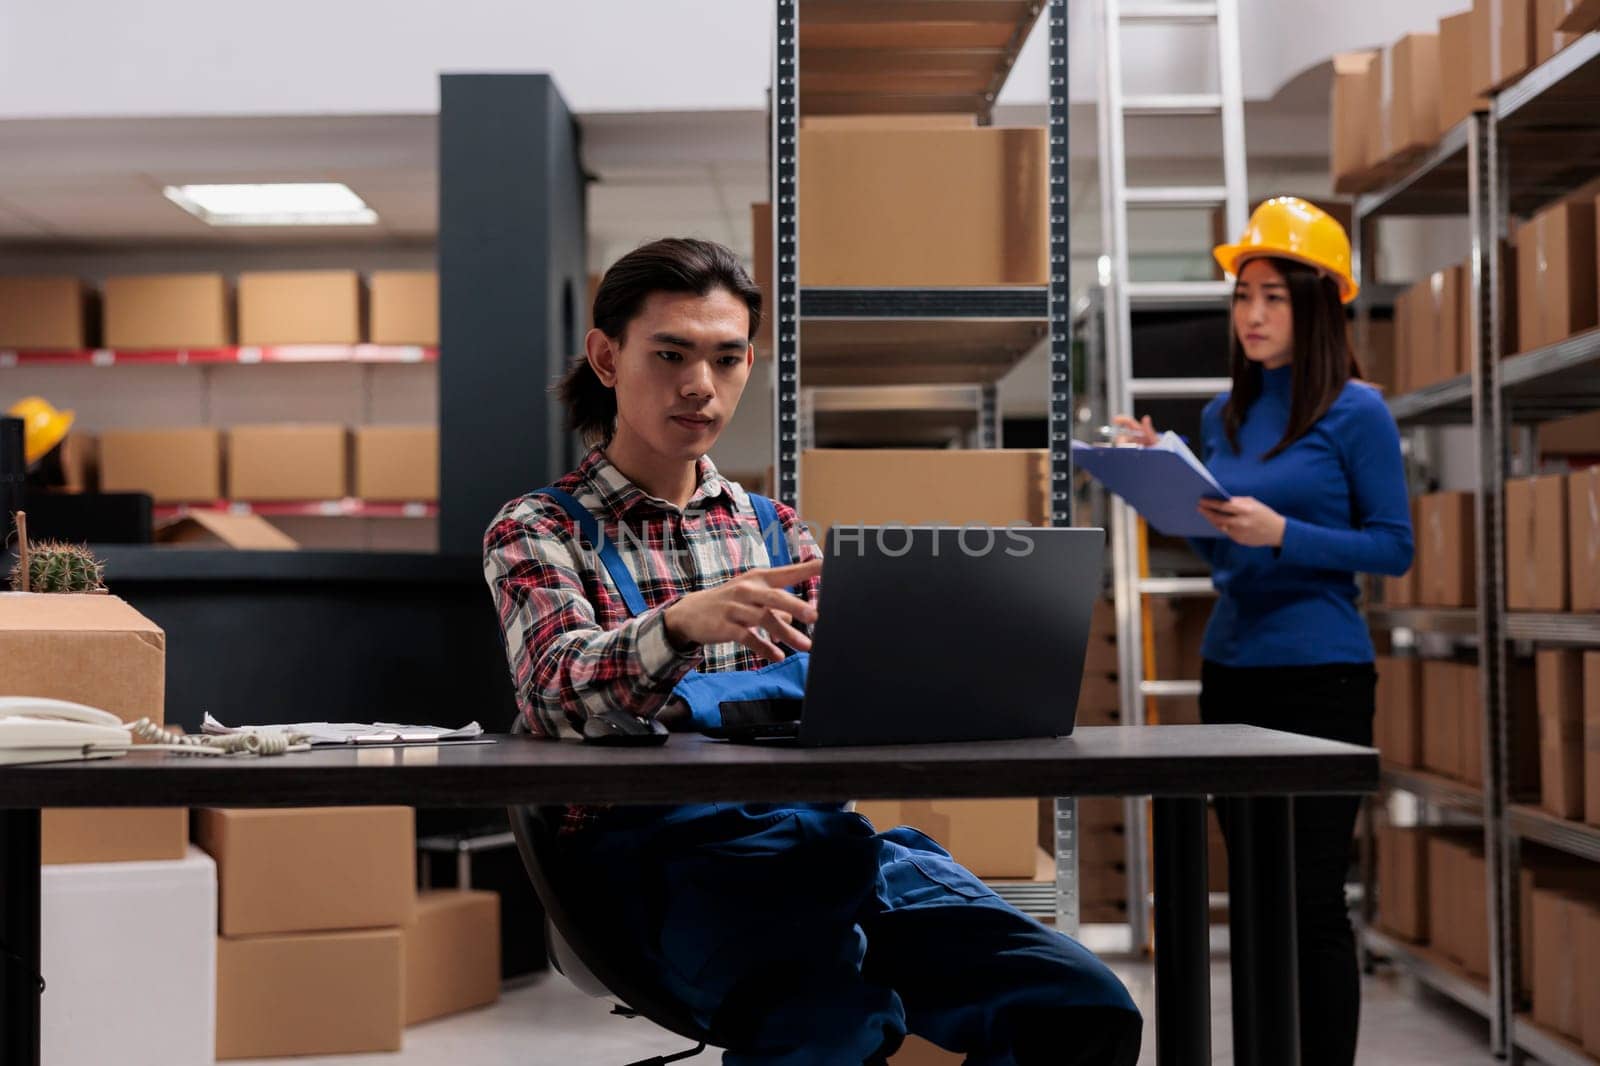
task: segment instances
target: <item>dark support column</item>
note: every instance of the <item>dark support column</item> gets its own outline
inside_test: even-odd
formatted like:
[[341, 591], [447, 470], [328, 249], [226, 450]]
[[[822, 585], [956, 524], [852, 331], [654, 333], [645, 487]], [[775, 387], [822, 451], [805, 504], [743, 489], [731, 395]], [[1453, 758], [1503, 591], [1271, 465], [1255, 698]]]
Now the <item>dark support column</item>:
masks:
[[10, 1066], [38, 1066], [40, 1050], [40, 1001], [42, 989], [40, 978], [40, 812], [36, 809], [0, 811], [0, 1061]]
[[1258, 905], [1255, 892], [1256, 868], [1255, 839], [1249, 801], [1235, 798], [1219, 798], [1219, 817], [1229, 829], [1227, 838], [1233, 1045], [1235, 1066], [1264, 1066], [1255, 1038], [1253, 1014], [1257, 993], [1256, 953], [1258, 949], [1254, 917]]
[[1209, 928], [1206, 807], [1203, 797], [1155, 798], [1154, 803], [1154, 859], [1155, 891], [1156, 1049], [1158, 1066], [1207, 1066], [1211, 1061], [1209, 970]]
[[[1230, 827], [1230, 847], [1234, 846], [1240, 822], [1248, 825], [1253, 855], [1247, 876], [1249, 903], [1232, 908], [1232, 941], [1235, 952], [1235, 968], [1243, 961], [1249, 970], [1244, 982], [1250, 993], [1250, 1004], [1241, 1027], [1239, 1007], [1235, 1005], [1235, 1023], [1247, 1036], [1257, 1063], [1278, 1066], [1300, 1066], [1297, 939], [1292, 809], [1290, 797], [1258, 797], [1235, 802], [1236, 824]], [[1241, 941], [1249, 947], [1242, 959], [1238, 952]], [[1237, 890], [1230, 868], [1230, 894]]]
[[550, 76], [542, 74], [463, 74], [442, 76], [439, 128], [440, 411], [441, 447], [440, 551], [477, 556], [487, 524], [505, 501], [547, 483], [570, 467], [575, 457], [548, 389], [580, 349], [583, 326], [588, 322], [585, 203], [578, 128]]

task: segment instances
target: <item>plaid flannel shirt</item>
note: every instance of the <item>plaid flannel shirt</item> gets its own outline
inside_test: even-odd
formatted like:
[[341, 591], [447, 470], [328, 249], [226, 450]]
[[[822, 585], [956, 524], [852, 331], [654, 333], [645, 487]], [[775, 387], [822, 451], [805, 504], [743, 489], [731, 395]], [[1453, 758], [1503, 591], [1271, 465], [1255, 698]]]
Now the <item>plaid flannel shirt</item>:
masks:
[[[642, 717], [653, 716], [666, 704], [676, 683], [692, 669], [708, 672], [755, 669], [765, 662], [737, 642], [680, 648], [667, 636], [663, 608], [683, 594], [717, 586], [752, 568], [771, 565], [758, 520], [744, 488], [721, 477], [709, 457], [698, 460], [698, 486], [685, 507], [651, 496], [630, 481], [595, 447], [576, 470], [554, 482], [592, 512], [638, 584], [648, 610], [633, 618], [600, 560], [563, 508], [545, 495], [529, 494], [507, 503], [490, 524], [484, 542], [484, 570], [502, 628], [519, 711], [535, 736], [580, 735], [586, 716], [618, 708]], [[820, 557], [820, 552], [789, 506], [773, 501], [796, 562]], [[813, 577], [797, 593], [815, 604], [820, 580]]]

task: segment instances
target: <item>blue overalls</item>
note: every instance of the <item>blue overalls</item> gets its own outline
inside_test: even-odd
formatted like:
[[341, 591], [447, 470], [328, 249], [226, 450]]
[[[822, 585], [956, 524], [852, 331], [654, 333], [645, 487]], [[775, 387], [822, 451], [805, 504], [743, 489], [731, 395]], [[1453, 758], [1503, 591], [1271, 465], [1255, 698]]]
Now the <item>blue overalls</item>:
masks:
[[[723, 1057], [728, 1066], [841, 1066], [881, 1061], [910, 1031], [950, 1050], [967, 1052], [973, 1066], [1028, 1066], [1033, 1063], [1132, 1066], [1138, 1054], [1140, 1017], [1125, 987], [1093, 953], [1010, 907], [933, 840], [908, 826], [877, 833], [867, 819], [836, 804], [719, 804], [609, 808], [594, 827], [568, 841], [568, 856], [608, 912], [656, 966], [666, 988], [739, 1049]], [[745, 701], [755, 693], [803, 691], [805, 659], [797, 652], [785, 670], [730, 671], [687, 678], [697, 723], [707, 719], [716, 700]], [[614, 546], [599, 540], [595, 519], [568, 494], [545, 489], [580, 524], [633, 615], [646, 609], [641, 593]], [[774, 566], [790, 558], [770, 500], [750, 494], [764, 533]]]

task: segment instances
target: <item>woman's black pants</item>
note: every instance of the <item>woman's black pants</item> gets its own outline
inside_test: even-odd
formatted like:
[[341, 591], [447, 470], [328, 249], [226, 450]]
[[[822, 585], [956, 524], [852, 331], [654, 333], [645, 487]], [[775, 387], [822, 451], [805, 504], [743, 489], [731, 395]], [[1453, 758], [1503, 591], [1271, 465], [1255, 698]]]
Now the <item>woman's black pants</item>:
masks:
[[[1355, 940], [1345, 899], [1345, 882], [1351, 866], [1354, 831], [1361, 803], [1359, 796], [1301, 797], [1293, 802], [1293, 834], [1302, 1066], [1353, 1066], [1360, 1012], [1360, 984]], [[1202, 666], [1201, 718], [1206, 724], [1241, 723], [1368, 746], [1372, 743], [1376, 674], [1372, 664], [1334, 664], [1313, 666], [1236, 668], [1207, 661]], [[1225, 843], [1231, 829], [1222, 807], [1217, 810]]]

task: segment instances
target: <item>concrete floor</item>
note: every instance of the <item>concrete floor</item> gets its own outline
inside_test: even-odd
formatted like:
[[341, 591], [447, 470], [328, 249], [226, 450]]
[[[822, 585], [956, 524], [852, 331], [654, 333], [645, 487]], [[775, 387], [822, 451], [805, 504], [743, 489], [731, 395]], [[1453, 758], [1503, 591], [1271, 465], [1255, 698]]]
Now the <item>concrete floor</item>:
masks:
[[[642, 1021], [608, 1017], [608, 1004], [579, 995], [564, 979], [552, 974], [507, 991], [497, 1006], [408, 1029], [403, 1053], [262, 1061], [242, 1066], [278, 1066], [288, 1060], [302, 1066], [618, 1066], [641, 1057], [683, 1049], [683, 1041]], [[1365, 979], [1359, 1066], [1496, 1066], [1487, 1049], [1487, 1025], [1480, 1019], [1389, 971]], [[1155, 1062], [1150, 1010], [1154, 976], [1148, 961], [1112, 961], [1146, 1014], [1146, 1042], [1139, 1066], [1152, 1066]], [[1212, 967], [1215, 1066], [1228, 1066], [1232, 1063], [1229, 1029], [1229, 991], [1226, 963], [1221, 960]], [[717, 1062], [710, 1053], [690, 1061], [696, 1066]]]

